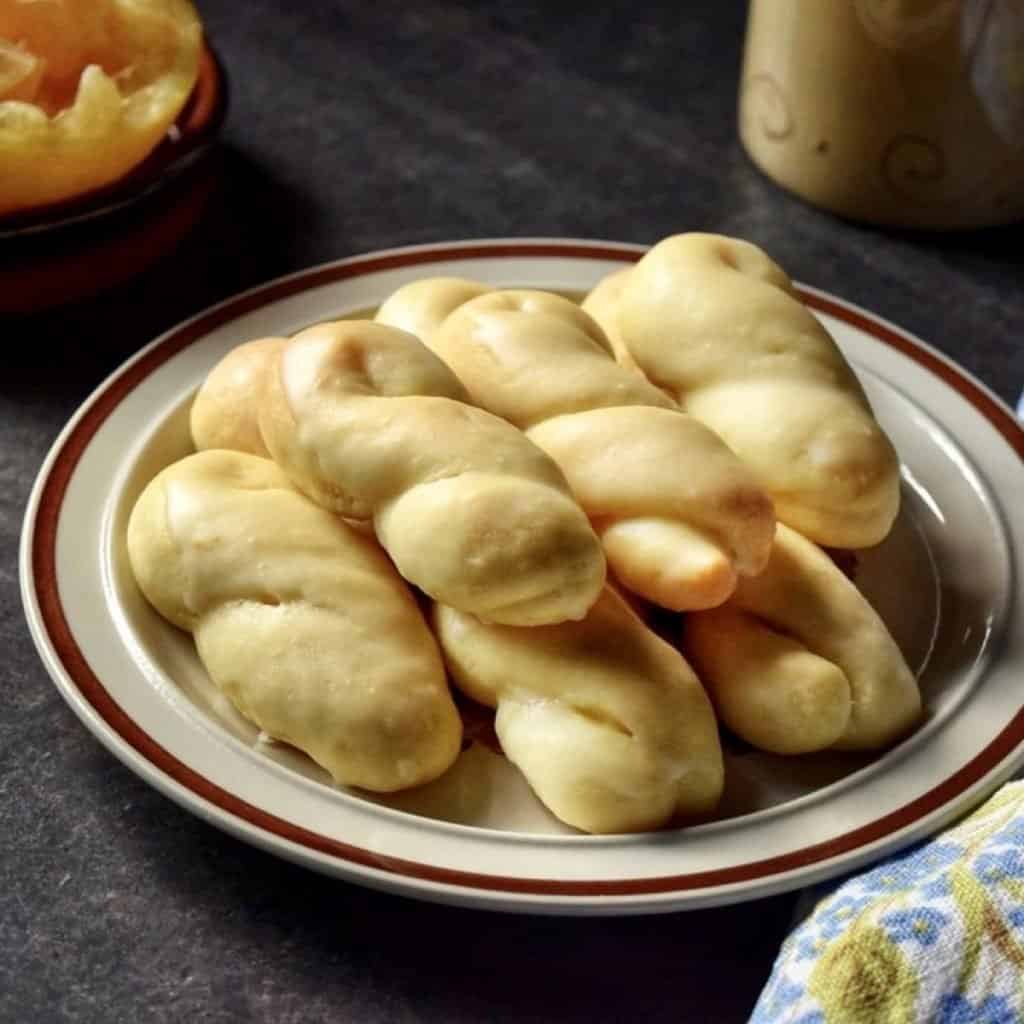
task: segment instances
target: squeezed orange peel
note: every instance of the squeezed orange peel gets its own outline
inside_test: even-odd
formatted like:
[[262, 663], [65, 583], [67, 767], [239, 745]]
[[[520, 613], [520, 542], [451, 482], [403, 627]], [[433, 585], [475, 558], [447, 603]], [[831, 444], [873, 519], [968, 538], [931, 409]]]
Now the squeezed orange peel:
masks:
[[202, 36], [201, 21], [189, 0], [0, 0], [0, 215], [67, 200], [114, 182], [134, 168], [159, 144], [185, 104], [197, 80]]

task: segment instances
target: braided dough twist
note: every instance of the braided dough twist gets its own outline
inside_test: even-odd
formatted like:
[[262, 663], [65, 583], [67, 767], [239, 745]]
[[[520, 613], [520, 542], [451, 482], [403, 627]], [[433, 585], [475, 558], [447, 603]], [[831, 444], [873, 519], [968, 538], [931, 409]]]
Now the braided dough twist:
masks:
[[278, 349], [265, 380], [259, 415], [260, 434], [274, 459], [300, 489], [327, 508], [352, 519], [372, 519], [376, 535], [402, 575], [432, 597], [492, 621], [516, 625], [535, 625], [582, 617], [600, 593], [606, 566], [599, 542], [555, 463], [510, 424], [468, 403], [466, 392], [451, 371], [413, 336], [399, 329], [365, 321], [338, 321], [303, 330]]
[[[662, 606], [678, 610], [715, 606], [730, 594], [739, 574], [758, 572], [767, 559], [774, 522], [771, 505], [748, 471], [723, 442], [639, 374], [616, 363], [603, 332], [576, 304], [553, 293], [523, 290], [491, 291], [460, 303], [453, 301], [469, 290], [442, 279], [432, 311], [455, 307], [434, 330], [420, 318], [428, 345], [458, 374], [475, 402], [518, 426], [557, 462], [600, 535], [612, 570], [626, 587]], [[417, 282], [415, 296], [421, 309], [432, 282]], [[383, 311], [398, 309], [405, 290], [398, 291]]]
[[147, 486], [131, 512], [127, 535], [130, 563], [143, 594], [164, 618], [194, 635], [198, 653], [211, 678], [243, 715], [270, 735], [305, 751], [340, 783], [388, 792], [427, 782], [444, 772], [460, 753], [461, 723], [449, 692], [439, 651], [412, 595], [377, 545], [301, 495], [271, 461], [238, 452], [214, 450], [192, 455], [160, 472]]
[[539, 799], [562, 821], [593, 834], [656, 829], [675, 816], [691, 817], [711, 812], [721, 795], [724, 770], [716, 723], [710, 702], [695, 675], [678, 652], [651, 632], [611, 588], [607, 588], [583, 621], [525, 630], [487, 624], [440, 604], [433, 609], [433, 624], [454, 682], [476, 701], [496, 709], [495, 728], [506, 756], [519, 767]]
[[427, 343], [449, 314], [464, 303], [493, 290], [489, 285], [466, 278], [440, 276], [415, 280], [399, 288], [382, 303], [374, 317], [375, 321], [405, 330]]
[[876, 544], [886, 536], [899, 508], [899, 468], [896, 453], [878, 425], [854, 373], [825, 329], [801, 301], [784, 271], [756, 246], [738, 239], [695, 233], [674, 236], [657, 243], [626, 275], [617, 304], [598, 298], [590, 304], [595, 315], [614, 332], [649, 379], [675, 397], [684, 409], [713, 429], [753, 470], [774, 501], [778, 518], [822, 545], [855, 549]]
[[753, 745], [779, 754], [795, 754], [830, 748], [853, 750], [880, 748], [903, 734], [917, 721], [922, 708], [916, 680], [884, 624], [862, 594], [822, 550], [790, 528], [779, 523], [769, 563], [759, 576], [742, 580], [731, 598], [722, 607], [686, 617], [682, 649], [706, 686], [724, 723]]
[[617, 361], [624, 366], [637, 369], [636, 363], [621, 337], [617, 323], [618, 306], [631, 268], [627, 267], [607, 275], [590, 291], [581, 303], [581, 308], [591, 316], [604, 331]]
[[254, 340], [234, 347], [207, 375], [190, 408], [190, 432], [197, 450], [222, 449], [238, 451], [270, 458], [270, 454], [263, 440], [259, 425], [259, 401], [270, 365], [277, 357], [285, 339], [273, 337]]

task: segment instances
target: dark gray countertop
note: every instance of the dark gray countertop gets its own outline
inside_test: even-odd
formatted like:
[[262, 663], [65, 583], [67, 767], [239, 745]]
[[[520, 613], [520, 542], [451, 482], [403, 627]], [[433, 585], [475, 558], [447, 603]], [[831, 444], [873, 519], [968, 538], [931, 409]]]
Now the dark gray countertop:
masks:
[[742, 1021], [748, 1015], [791, 913], [792, 897], [667, 917], [586, 920], [503, 916], [415, 903], [313, 875], [227, 837], [164, 799], [106, 753], [64, 705], [29, 641], [18, 596], [16, 546], [26, 497], [45, 452], [67, 417], [106, 374], [156, 334], [220, 298], [273, 276], [333, 258], [383, 247], [444, 239], [534, 235], [615, 239], [647, 243], [678, 230], [701, 229], [744, 236], [764, 246], [797, 278], [867, 306], [952, 355], [1007, 400], [1015, 401], [1024, 377], [1024, 315], [1019, 228], [948, 237], [888, 233], [841, 222], [782, 193], [754, 170], [736, 143], [733, 112], [745, 7], [735, 0], [648, 9], [616, 1], [581, 19], [546, 4], [370, 3], [202, 0], [200, 8], [232, 82], [221, 189], [207, 215], [176, 252], [127, 287], [59, 312], [0, 322], [4, 361], [0, 392], [5, 435], [1, 456], [0, 635], [6, 655], [0, 709], [0, 1021], [195, 1022], [683, 1020]]

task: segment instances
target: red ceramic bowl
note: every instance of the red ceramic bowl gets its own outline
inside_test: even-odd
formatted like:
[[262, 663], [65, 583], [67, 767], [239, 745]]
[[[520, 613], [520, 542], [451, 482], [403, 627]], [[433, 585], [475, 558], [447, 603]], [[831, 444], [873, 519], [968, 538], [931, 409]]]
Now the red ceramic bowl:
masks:
[[205, 42], [200, 57], [199, 76], [190, 98], [160, 144], [142, 163], [116, 182], [65, 201], [0, 216], [0, 313], [25, 313], [79, 299], [123, 281], [151, 265], [182, 238], [201, 213], [214, 183], [210, 157], [228, 107], [226, 76], [212, 49]]

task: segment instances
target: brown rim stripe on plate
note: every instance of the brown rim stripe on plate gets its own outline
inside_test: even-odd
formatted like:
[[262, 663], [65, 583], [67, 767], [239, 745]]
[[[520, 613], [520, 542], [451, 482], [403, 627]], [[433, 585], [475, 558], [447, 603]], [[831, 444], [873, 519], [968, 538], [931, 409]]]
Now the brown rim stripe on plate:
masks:
[[1024, 460], [1024, 429], [1008, 411], [955, 367], [943, 359], [918, 345], [909, 335], [876, 319], [869, 314], [840, 301], [799, 288], [797, 290], [806, 305], [846, 322], [903, 353], [936, 375], [970, 402]]
[[[449, 869], [380, 854], [315, 833], [257, 808], [207, 780], [154, 741], [113, 700], [82, 654], [66, 619], [57, 588], [56, 569], [57, 524], [66, 489], [80, 458], [98, 429], [123, 399], [162, 364], [216, 327], [268, 303], [313, 287], [373, 272], [461, 258], [546, 257], [635, 261], [642, 251], [632, 246], [511, 241], [395, 251], [378, 256], [357, 257], [280, 280], [228, 301], [168, 334], [104, 386], [65, 438], [41, 490], [32, 540], [32, 566], [42, 620], [61, 664], [87, 703], [123, 741], [170, 779], [240, 821], [312, 851], [397, 876], [470, 889], [547, 896], [626, 896], [691, 891], [773, 878], [860, 849], [942, 808], [1000, 764], [1024, 739], [1024, 709], [968, 764], [925, 794], [884, 817], [838, 837], [793, 852], [728, 868], [671, 876], [618, 880], [562, 880], [499, 876]], [[1024, 461], [1024, 433], [1009, 413], [951, 365], [917, 345], [909, 336], [835, 300], [800, 290], [807, 305], [845, 321], [902, 352], [956, 389], [999, 431]]]

